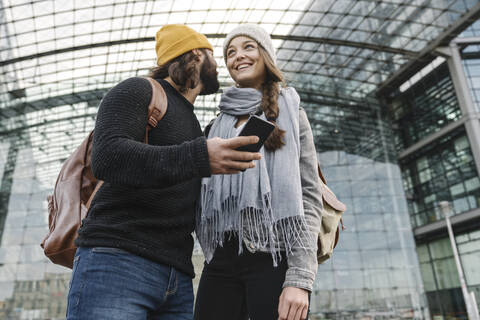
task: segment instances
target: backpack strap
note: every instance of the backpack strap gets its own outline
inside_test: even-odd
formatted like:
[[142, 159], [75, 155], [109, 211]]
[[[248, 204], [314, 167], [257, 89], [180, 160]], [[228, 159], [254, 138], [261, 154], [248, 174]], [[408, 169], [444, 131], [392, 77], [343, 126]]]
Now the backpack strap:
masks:
[[167, 110], [168, 102], [166, 94], [162, 86], [154, 79], [149, 77], [145, 77], [150, 83], [152, 87], [152, 96], [150, 104], [148, 108], [148, 123], [146, 127], [145, 139], [145, 143], [148, 144], [148, 131], [156, 127], [165, 114]]
[[204, 135], [207, 139], [208, 137], [208, 135], [212, 126], [216, 119], [217, 118], [213, 118], [207, 125], [204, 130]]
[[319, 176], [324, 184], [326, 185], [327, 184], [323, 174], [321, 170], [320, 164], [318, 162], [317, 164], [318, 168], [318, 172]]
[[95, 188], [91, 194], [90, 197], [87, 202], [86, 205], [87, 210], [89, 209], [92, 201], [95, 195], [102, 185], [103, 185], [104, 181], [100, 180], [99, 180], [96, 185]]

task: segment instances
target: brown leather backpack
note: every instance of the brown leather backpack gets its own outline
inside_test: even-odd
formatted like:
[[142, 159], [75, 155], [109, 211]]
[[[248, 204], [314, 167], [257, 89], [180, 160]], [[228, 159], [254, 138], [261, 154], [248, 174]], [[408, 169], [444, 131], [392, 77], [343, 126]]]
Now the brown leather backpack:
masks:
[[[58, 176], [53, 194], [48, 197], [49, 225], [49, 232], [44, 239], [41, 244], [45, 254], [53, 263], [72, 268], [76, 248], [74, 241], [82, 221], [86, 216], [92, 200], [103, 183], [94, 177], [91, 167], [91, 157], [93, 134], [93, 130], [88, 136], [64, 163]], [[148, 133], [150, 129], [155, 128], [166, 112], [167, 108], [167, 98], [163, 88], [157, 81], [151, 78], [145, 78], [152, 84], [152, 98], [149, 106], [148, 119], [144, 141], [148, 144]]]

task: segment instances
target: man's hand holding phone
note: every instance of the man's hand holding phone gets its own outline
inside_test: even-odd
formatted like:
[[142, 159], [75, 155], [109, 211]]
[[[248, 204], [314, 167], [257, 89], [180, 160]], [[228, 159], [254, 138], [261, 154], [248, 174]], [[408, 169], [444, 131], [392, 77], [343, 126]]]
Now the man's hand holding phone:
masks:
[[253, 160], [258, 160], [262, 157], [259, 151], [264, 143], [275, 127], [273, 124], [257, 116], [252, 114], [237, 137], [228, 139], [214, 138], [207, 140], [207, 144], [212, 174], [234, 174], [247, 169], [255, 167]]
[[239, 151], [235, 149], [258, 143], [260, 137], [254, 136], [239, 136], [228, 139], [223, 139], [216, 137], [207, 140], [207, 145], [210, 162], [210, 165], [212, 174], [235, 174], [250, 168], [256, 167], [252, 160], [257, 160], [261, 159], [261, 154], [257, 152], [251, 152]]

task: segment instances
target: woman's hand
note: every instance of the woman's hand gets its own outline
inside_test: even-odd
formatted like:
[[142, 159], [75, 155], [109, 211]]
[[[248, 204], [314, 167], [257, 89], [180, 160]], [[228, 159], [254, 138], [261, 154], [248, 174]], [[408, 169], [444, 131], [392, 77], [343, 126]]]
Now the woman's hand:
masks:
[[278, 308], [279, 316], [278, 320], [295, 320], [306, 319], [308, 310], [308, 291], [306, 290], [294, 287], [285, 287], [279, 299], [279, 306]]

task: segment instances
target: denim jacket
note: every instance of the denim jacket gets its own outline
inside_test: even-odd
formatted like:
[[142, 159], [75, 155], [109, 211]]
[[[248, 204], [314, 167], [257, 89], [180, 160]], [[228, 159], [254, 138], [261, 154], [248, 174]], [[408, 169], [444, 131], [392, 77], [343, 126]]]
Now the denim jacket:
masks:
[[[283, 287], [296, 287], [312, 291], [318, 266], [317, 257], [317, 239], [321, 224], [321, 212], [323, 207], [321, 189], [321, 183], [317, 169], [317, 157], [311, 128], [306, 114], [303, 108], [300, 108], [299, 117], [300, 143], [300, 169], [303, 200], [305, 218], [310, 232], [309, 241], [310, 242], [306, 249], [300, 248], [293, 248], [292, 253], [287, 258], [288, 267]], [[248, 250], [252, 252], [258, 251], [265, 252], [270, 252], [268, 248], [255, 248], [244, 232], [244, 242]]]

